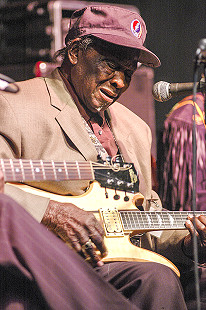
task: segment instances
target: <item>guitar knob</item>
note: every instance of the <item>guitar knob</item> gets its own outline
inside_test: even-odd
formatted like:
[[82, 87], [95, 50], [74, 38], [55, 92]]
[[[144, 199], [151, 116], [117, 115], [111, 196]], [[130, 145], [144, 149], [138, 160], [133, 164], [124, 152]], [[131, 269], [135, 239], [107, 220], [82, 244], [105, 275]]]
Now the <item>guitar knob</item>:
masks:
[[113, 198], [115, 199], [113, 200], [119, 200], [120, 199], [120, 195], [116, 194], [115, 194]]
[[125, 202], [129, 201], [129, 197], [127, 196], [125, 196], [124, 199]]

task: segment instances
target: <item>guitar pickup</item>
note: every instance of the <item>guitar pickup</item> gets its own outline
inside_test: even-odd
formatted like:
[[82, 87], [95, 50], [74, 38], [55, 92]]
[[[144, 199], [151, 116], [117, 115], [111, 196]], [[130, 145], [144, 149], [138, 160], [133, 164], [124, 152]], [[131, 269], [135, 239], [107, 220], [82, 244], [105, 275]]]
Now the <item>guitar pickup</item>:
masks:
[[121, 220], [117, 208], [104, 208], [106, 209], [101, 208], [99, 209], [101, 220], [102, 220], [105, 231], [106, 238], [107, 237], [120, 237], [124, 236]]

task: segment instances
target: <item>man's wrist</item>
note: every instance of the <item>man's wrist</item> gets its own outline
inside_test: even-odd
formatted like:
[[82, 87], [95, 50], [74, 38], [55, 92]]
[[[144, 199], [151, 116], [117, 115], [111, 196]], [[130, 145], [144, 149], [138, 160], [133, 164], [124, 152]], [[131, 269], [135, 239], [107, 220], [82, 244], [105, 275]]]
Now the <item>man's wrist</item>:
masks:
[[54, 218], [55, 212], [55, 201], [50, 200], [46, 210], [42, 219], [41, 223], [45, 225], [45, 226], [49, 226], [51, 223], [52, 222], [52, 218]]
[[[182, 251], [186, 257], [192, 260], [194, 259], [193, 248], [193, 243], [190, 234], [189, 234], [182, 240], [181, 247]], [[206, 263], [206, 248], [200, 246], [199, 241], [198, 244], [198, 262], [199, 266], [201, 266], [205, 267]]]
[[[188, 258], [193, 260], [193, 254], [190, 249], [191, 248], [189, 243], [190, 243], [191, 243], [191, 239], [189, 235], [188, 235], [182, 240], [181, 247], [182, 251], [187, 258], [188, 256]], [[188, 238], [190, 238], [190, 242], [189, 241]]]

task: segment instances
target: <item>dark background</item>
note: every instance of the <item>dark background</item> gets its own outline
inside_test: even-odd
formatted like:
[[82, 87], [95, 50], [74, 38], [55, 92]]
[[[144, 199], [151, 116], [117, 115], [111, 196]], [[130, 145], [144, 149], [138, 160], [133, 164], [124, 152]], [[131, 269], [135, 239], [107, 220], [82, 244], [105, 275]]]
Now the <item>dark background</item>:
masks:
[[[206, 0], [173, 0], [169, 1], [165, 0], [120, 0], [114, 1], [103, 0], [100, 2], [109, 3], [118, 3], [122, 4], [135, 5], [139, 10], [146, 23], [148, 32], [146, 42], [146, 46], [159, 56], [162, 64], [160, 68], [155, 69], [154, 82], [161, 80], [169, 82], [189, 82], [193, 80], [193, 59], [200, 39], [206, 37]], [[166, 115], [172, 107], [180, 98], [174, 98], [164, 103], [159, 103], [155, 102], [156, 121], [157, 139], [161, 131], [164, 120]], [[11, 19], [8, 25], [12, 30], [14, 37], [10, 40], [13, 45], [13, 50], [5, 56], [1, 53], [0, 54], [4, 62], [10, 62], [11, 59], [17, 59], [15, 43], [15, 38], [19, 32], [18, 27], [23, 21], [23, 16], [14, 26], [11, 12], [9, 15]], [[17, 68], [10, 64], [10, 68], [16, 71], [9, 70], [7, 69], [6, 73], [0, 65], [0, 73], [11, 74], [15, 80], [17, 75], [20, 77], [23, 73], [26, 77], [27, 72], [31, 71], [30, 63], [26, 61], [24, 67], [20, 66], [17, 60]], [[20, 2], [13, 0], [0, 0], [0, 8], [2, 9], [5, 5], [10, 4], [14, 5], [14, 14], [15, 12], [15, 3]], [[0, 22], [0, 49], [4, 43], [1, 35], [2, 25]], [[41, 26], [39, 22], [34, 25], [33, 30], [38, 31]], [[27, 28], [27, 21], [24, 26], [30, 33], [32, 30]], [[40, 45], [46, 43], [38, 41]], [[1, 14], [0, 17], [3, 18], [5, 14]], [[47, 1], [36, 1], [42, 3]], [[28, 3], [33, 1], [26, 1]]]

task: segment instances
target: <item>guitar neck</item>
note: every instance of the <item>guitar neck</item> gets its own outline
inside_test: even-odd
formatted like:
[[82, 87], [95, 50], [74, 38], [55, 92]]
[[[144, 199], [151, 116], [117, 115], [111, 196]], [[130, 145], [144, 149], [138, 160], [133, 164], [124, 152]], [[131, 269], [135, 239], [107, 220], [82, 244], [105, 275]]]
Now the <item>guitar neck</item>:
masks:
[[[184, 225], [188, 215], [194, 213], [191, 211], [161, 211], [163, 212], [157, 211], [136, 211], [130, 210], [128, 211], [119, 211], [119, 213], [123, 227], [123, 230], [128, 231], [136, 231], [134, 230], [143, 231], [165, 230], [180, 229], [185, 229], [185, 225]], [[201, 214], [206, 215], [206, 211], [196, 211], [195, 214], [200, 216]]]
[[4, 174], [4, 180], [7, 182], [26, 182], [54, 181], [75, 180], [98, 181], [101, 186], [106, 188], [110, 188], [127, 192], [139, 192], [139, 182], [133, 163], [116, 163], [108, 160], [96, 162], [86, 161], [79, 162], [75, 161], [71, 162], [65, 161], [53, 161], [17, 159], [0, 159], [0, 168]]
[[0, 168], [3, 172], [5, 181], [8, 182], [17, 182], [50, 180], [54, 181], [65, 180], [94, 180], [94, 173], [92, 163], [88, 161], [80, 162], [71, 162], [63, 161], [59, 162], [53, 161], [33, 160], [17, 159], [0, 159]]

